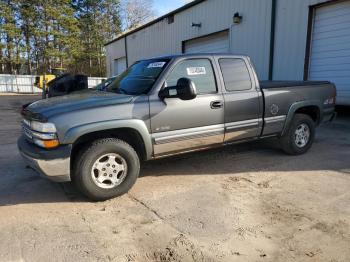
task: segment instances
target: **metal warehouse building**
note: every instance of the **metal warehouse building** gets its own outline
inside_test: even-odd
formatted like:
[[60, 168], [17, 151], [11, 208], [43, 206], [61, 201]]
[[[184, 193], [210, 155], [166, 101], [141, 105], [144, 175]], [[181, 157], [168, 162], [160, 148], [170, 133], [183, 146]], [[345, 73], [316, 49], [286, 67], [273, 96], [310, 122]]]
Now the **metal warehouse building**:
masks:
[[109, 76], [119, 74], [127, 67], [139, 59], [171, 54], [221, 52], [249, 55], [254, 63], [260, 78], [264, 80], [330, 80], [337, 85], [338, 95], [337, 104], [350, 105], [350, 1], [300, 0], [196, 0], [149, 23], [124, 34], [106, 44], [107, 60], [107, 70]]

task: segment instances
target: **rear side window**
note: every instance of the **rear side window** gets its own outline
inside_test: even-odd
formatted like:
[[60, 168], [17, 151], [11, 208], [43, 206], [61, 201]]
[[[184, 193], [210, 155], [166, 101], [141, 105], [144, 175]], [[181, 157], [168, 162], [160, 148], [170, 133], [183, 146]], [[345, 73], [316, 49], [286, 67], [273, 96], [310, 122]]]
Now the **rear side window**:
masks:
[[250, 77], [249, 72], [245, 63], [243, 59], [236, 59], [226, 58], [224, 59], [219, 59], [219, 62], [220, 66], [223, 76], [226, 90], [229, 91], [237, 91], [250, 90], [252, 86]]
[[211, 62], [207, 59], [189, 59], [178, 63], [173, 70], [168, 76], [166, 80], [166, 86], [176, 86], [177, 82], [180, 78], [187, 78], [191, 79], [194, 83], [196, 87], [198, 94], [216, 93], [217, 91], [215, 78]]

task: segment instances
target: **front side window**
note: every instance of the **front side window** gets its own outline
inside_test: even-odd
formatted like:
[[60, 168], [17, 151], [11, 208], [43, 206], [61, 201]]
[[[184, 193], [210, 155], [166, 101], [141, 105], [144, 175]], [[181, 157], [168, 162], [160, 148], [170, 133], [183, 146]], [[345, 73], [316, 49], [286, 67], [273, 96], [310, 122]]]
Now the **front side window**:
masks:
[[170, 59], [152, 59], [150, 60], [144, 60], [137, 62], [120, 74], [116, 78], [112, 83], [107, 86], [106, 91], [109, 92], [113, 92], [131, 95], [138, 95], [147, 94], [153, 86], [156, 81], [161, 73], [165, 68]]
[[224, 58], [225, 59], [220, 59], [219, 62], [223, 77], [225, 85], [226, 90], [229, 91], [237, 91], [250, 90], [252, 86], [249, 72], [245, 63], [244, 60], [240, 59]]
[[194, 83], [196, 87], [198, 94], [216, 93], [217, 91], [215, 78], [211, 62], [207, 59], [188, 59], [190, 60], [185, 60], [178, 63], [166, 79], [166, 86], [170, 87], [171, 86], [176, 86], [177, 82], [180, 78], [187, 78], [191, 79]]

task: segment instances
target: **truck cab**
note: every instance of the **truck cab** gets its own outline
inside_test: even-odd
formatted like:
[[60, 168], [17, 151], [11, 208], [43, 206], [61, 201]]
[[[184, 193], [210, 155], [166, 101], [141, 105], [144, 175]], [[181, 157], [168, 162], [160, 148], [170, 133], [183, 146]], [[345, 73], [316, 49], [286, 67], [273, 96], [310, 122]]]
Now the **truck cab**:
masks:
[[[196, 56], [179, 57], [174, 60], [158, 85], [149, 96], [150, 102], [151, 126], [151, 131], [154, 142], [154, 155], [159, 156], [196, 149], [202, 147], [208, 147], [250, 138], [257, 137], [262, 126], [263, 101], [255, 73], [251, 67], [247, 57], [239, 56]], [[183, 78], [187, 78], [194, 84], [196, 91], [195, 98], [188, 100], [176, 98], [176, 92], [172, 95], [159, 97], [160, 90], [176, 91], [177, 82]]]

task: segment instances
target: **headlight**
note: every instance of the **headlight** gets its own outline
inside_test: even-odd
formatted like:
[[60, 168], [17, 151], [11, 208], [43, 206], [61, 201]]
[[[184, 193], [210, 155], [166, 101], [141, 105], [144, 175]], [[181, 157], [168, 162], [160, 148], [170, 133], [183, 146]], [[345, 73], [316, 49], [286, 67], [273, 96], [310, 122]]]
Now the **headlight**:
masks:
[[38, 138], [42, 140], [52, 140], [57, 138], [56, 134], [54, 133], [40, 133], [35, 131], [31, 131], [31, 136], [37, 138]]
[[46, 123], [35, 121], [31, 121], [24, 119], [23, 122], [23, 129], [24, 133], [32, 142], [41, 147], [48, 149], [54, 148], [58, 146], [59, 146], [59, 141], [57, 137], [55, 124], [51, 123]]
[[30, 126], [32, 130], [45, 133], [54, 133], [56, 132], [56, 128], [54, 124], [52, 123], [44, 123], [36, 121], [31, 121]]

